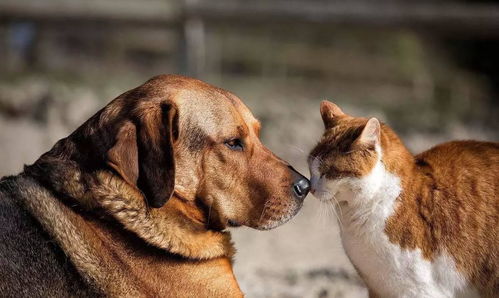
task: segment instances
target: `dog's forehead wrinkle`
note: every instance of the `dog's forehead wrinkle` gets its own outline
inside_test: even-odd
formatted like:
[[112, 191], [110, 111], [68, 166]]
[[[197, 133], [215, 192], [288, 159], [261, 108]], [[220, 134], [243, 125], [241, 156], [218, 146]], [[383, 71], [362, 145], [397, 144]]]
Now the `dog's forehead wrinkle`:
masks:
[[206, 144], [210, 138], [206, 132], [203, 127], [195, 123], [189, 122], [188, 123], [185, 128], [185, 138], [187, 142], [187, 148], [191, 151], [198, 151], [202, 149]]

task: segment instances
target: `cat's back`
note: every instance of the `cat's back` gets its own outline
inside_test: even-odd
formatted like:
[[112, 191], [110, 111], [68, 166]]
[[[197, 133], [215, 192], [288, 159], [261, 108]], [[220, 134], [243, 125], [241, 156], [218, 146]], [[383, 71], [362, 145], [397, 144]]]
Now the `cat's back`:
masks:
[[428, 150], [423, 152], [415, 157], [439, 163], [445, 163], [450, 160], [460, 160], [464, 162], [478, 162], [481, 160], [491, 160], [499, 161], [499, 142], [491, 142], [467, 140], [465, 141], [451, 141], [437, 145]]
[[[499, 143], [495, 142], [465, 141], [453, 141], [438, 145], [416, 156], [416, 161], [417, 165], [430, 174], [439, 184], [454, 187], [460, 185], [466, 185], [470, 183], [477, 183], [480, 181], [493, 192], [497, 193], [499, 189]], [[473, 185], [475, 188], [481, 185]]]

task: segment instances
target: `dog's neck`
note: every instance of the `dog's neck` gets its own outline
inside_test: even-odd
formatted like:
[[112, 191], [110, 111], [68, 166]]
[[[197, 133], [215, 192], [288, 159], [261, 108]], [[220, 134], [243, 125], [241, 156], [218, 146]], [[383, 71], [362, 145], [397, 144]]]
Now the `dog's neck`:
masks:
[[[232, 258], [233, 248], [230, 238], [230, 234], [226, 232], [209, 230], [204, 224], [201, 212], [191, 203], [174, 196], [161, 208], [150, 208], [146, 205], [146, 201], [140, 192], [126, 183], [118, 177], [107, 172], [100, 172], [95, 175], [100, 184], [91, 192], [92, 200], [96, 200], [101, 208], [121, 223], [127, 229], [135, 233], [145, 241], [157, 247], [190, 259], [209, 259], [223, 256]], [[86, 197], [85, 201], [90, 200]]]
[[[192, 203], [174, 195], [167, 204], [161, 208], [149, 208], [142, 193], [128, 184], [118, 176], [107, 170], [101, 170], [88, 174], [82, 171], [77, 165], [67, 162], [57, 168], [53, 166], [56, 161], [52, 160], [51, 172], [47, 172], [45, 166], [36, 164], [25, 168], [25, 173], [35, 178], [48, 188], [67, 200], [68, 205], [72, 205], [74, 209], [79, 208], [91, 214], [100, 215], [104, 214], [119, 222], [126, 229], [134, 233], [149, 244], [166, 251], [189, 259], [204, 260], [220, 257], [232, 258], [234, 251], [229, 232], [211, 230], [205, 225], [203, 212]], [[40, 168], [44, 169], [41, 173]]]
[[[107, 296], [118, 297], [185, 296], [185, 288], [189, 288], [194, 292], [208, 292], [216, 296], [227, 295], [233, 297], [242, 297], [241, 292], [233, 274], [230, 257], [217, 257], [202, 261], [194, 261], [166, 252], [162, 249], [146, 245], [143, 240], [132, 233], [123, 229], [121, 224], [78, 212], [54, 196], [52, 192], [34, 182], [32, 177], [21, 175], [14, 178], [18, 180], [18, 188], [10, 190], [15, 193], [15, 198], [36, 218], [47, 233], [51, 235], [77, 269], [79, 273], [88, 283]], [[164, 282], [170, 280], [177, 275], [179, 282]], [[184, 246], [192, 250], [190, 254], [196, 254], [194, 246]], [[173, 204], [184, 204], [177, 199], [173, 199]], [[128, 209], [132, 213], [136, 210]], [[195, 238], [183, 240], [191, 241]]]

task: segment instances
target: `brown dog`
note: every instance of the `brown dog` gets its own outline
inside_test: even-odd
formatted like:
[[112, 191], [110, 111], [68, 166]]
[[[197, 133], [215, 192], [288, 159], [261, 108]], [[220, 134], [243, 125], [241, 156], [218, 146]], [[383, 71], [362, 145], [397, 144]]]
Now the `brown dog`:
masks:
[[200, 81], [179, 76], [167, 75], [156, 77], [136, 88], [121, 95], [96, 114], [68, 137], [63, 139], [20, 175], [3, 179], [0, 186], [0, 210], [8, 210], [0, 214], [0, 256], [7, 261], [0, 275], [0, 295], [7, 296], [23, 293], [51, 296], [82, 296], [100, 294], [107, 296], [197, 296], [242, 296], [232, 271], [231, 260], [234, 250], [225, 227], [243, 225], [259, 229], [271, 229], [285, 222], [298, 212], [309, 189], [309, 181], [262, 145], [258, 137], [260, 125], [245, 105], [233, 94]]

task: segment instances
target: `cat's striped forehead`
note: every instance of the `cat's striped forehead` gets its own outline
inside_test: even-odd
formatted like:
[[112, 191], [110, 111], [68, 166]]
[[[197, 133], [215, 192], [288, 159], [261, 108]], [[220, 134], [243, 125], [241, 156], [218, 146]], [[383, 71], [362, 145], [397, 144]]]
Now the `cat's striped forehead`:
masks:
[[324, 133], [321, 140], [311, 152], [309, 160], [309, 166], [315, 161], [319, 161], [316, 171], [323, 175], [329, 179], [336, 179], [344, 177], [359, 177], [367, 175], [373, 168], [377, 160], [377, 154], [375, 150], [369, 150], [366, 148], [360, 148], [354, 145], [355, 141], [358, 139], [368, 120], [365, 118], [357, 118], [350, 117], [339, 120], [334, 126], [327, 129]]
[[335, 152], [340, 153], [344, 153], [349, 152], [354, 141], [358, 138], [368, 120], [364, 118], [354, 118], [350, 117], [350, 119], [346, 119], [337, 123], [336, 125], [330, 128], [326, 129], [320, 141], [312, 151], [310, 155], [313, 157], [321, 158], [328, 154]]

